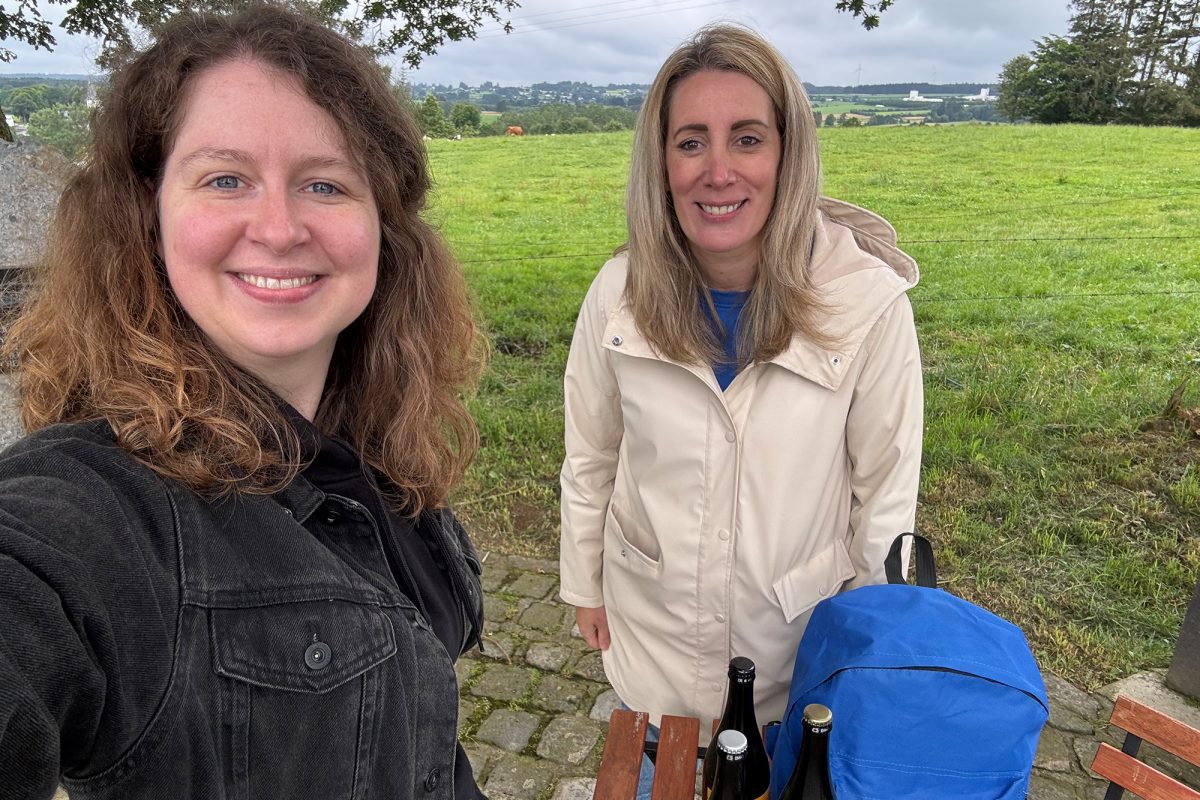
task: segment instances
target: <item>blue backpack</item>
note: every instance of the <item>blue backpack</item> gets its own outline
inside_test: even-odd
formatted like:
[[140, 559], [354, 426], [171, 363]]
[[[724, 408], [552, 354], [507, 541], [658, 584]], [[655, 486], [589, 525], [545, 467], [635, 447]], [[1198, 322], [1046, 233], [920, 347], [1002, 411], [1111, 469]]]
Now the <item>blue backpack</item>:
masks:
[[[774, 741], [770, 796], [779, 797], [796, 763], [803, 725], [801, 716], [807, 703], [822, 703], [834, 712], [829, 751], [831, 777], [837, 800], [1018, 800], [1025, 798], [1039, 734], [1048, 717], [1048, 702], [1042, 677], [1019, 628], [979, 607], [936, 588], [936, 574], [930, 542], [914, 533], [896, 538], [885, 563], [889, 584], [862, 587], [825, 599], [815, 607], [798, 649], [786, 713]], [[906, 585], [900, 568], [903, 537], [913, 536], [918, 586]]]

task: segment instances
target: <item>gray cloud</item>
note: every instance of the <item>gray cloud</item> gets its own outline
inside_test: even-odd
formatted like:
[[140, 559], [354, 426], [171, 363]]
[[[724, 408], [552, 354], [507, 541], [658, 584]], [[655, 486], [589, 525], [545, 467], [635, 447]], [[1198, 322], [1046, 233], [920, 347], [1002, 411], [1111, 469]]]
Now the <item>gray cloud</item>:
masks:
[[[1066, 33], [1069, 14], [1066, 0], [897, 0], [877, 30], [865, 31], [855, 18], [834, 11], [834, 0], [527, 0], [511, 16], [515, 33], [506, 36], [492, 28], [481, 32], [477, 40], [448, 44], [407, 77], [413, 82], [475, 85], [490, 80], [508, 86], [572, 80], [594, 83], [648, 83], [667, 54], [692, 31], [709, 21], [726, 20], [742, 22], [764, 33], [789, 59], [803, 79], [818, 84], [917, 82], [983, 82], [995, 80], [1004, 62], [1032, 49], [1033, 41], [1047, 35]], [[0, 65], [0, 72], [88, 72], [97, 48], [94, 43], [61, 33], [55, 54], [8, 45], [19, 54], [16, 61]]]

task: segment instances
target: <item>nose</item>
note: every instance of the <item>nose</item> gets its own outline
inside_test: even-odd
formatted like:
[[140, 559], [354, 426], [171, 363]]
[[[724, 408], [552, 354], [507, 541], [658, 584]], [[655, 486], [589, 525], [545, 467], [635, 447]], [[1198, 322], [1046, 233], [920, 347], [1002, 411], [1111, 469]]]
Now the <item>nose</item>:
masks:
[[725, 147], [715, 143], [708, 151], [707, 177], [710, 184], [716, 186], [726, 186], [736, 181], [736, 175], [729, 150]]
[[268, 247], [273, 254], [281, 255], [310, 239], [310, 233], [300, 210], [297, 206], [299, 199], [292, 197], [288, 189], [268, 187], [263, 189], [256, 201], [247, 232], [249, 238]]

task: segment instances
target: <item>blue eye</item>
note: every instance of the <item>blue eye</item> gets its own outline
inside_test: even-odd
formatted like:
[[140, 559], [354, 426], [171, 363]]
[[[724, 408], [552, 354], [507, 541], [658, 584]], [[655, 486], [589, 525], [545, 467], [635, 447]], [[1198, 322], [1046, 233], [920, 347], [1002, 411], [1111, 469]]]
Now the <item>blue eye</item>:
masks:
[[222, 189], [235, 189], [239, 187], [240, 181], [237, 177], [225, 175], [215, 178], [211, 183], [215, 188]]
[[333, 195], [339, 193], [338, 188], [329, 182], [318, 181], [310, 184], [309, 188], [314, 194], [325, 195]]

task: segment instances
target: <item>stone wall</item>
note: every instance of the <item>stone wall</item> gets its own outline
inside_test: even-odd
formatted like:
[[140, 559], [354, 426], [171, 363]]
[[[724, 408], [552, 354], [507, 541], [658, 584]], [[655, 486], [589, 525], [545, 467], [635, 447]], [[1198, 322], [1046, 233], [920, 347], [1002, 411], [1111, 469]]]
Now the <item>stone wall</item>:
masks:
[[70, 162], [56, 149], [39, 144], [26, 142], [12, 144], [0, 141], [0, 271], [25, 269], [34, 263], [40, 255], [45, 244], [47, 230], [61, 192], [72, 169]]

